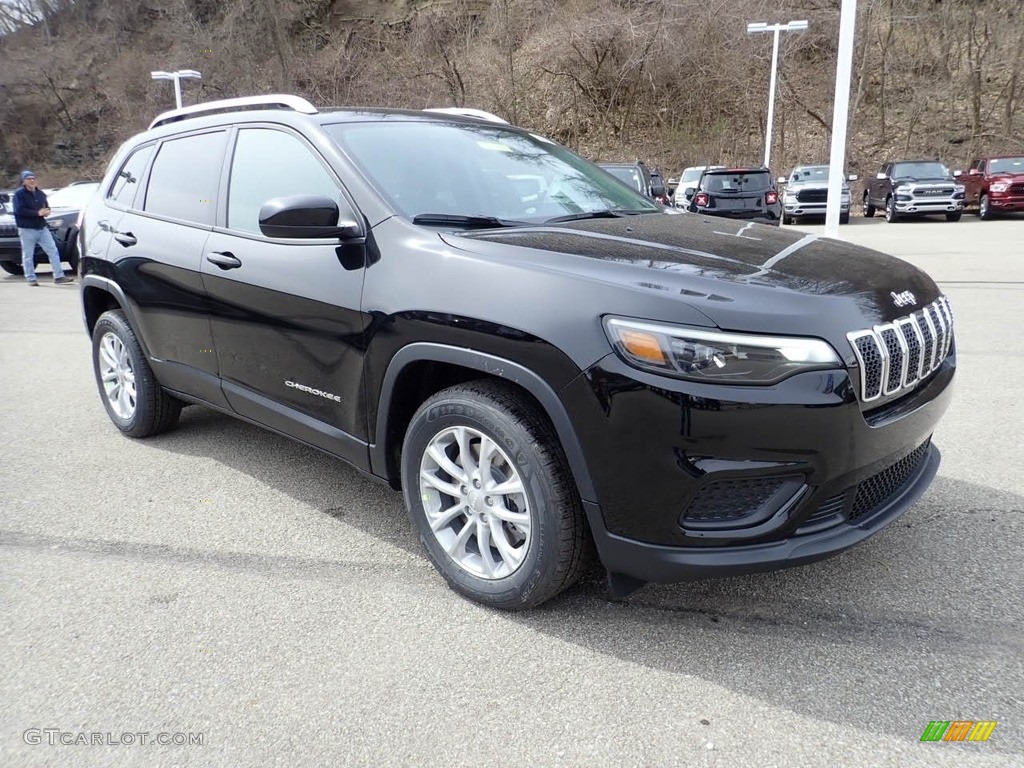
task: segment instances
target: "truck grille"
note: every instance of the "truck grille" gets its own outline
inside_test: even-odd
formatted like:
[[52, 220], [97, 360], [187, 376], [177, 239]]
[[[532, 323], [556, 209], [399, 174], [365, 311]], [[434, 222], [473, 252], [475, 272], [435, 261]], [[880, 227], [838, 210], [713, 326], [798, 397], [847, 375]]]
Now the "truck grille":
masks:
[[0, 225], [0, 237], [17, 237], [18, 235], [17, 227], [14, 225]]
[[1010, 186], [1008, 192], [1013, 195], [1024, 195], [1024, 183], [1017, 183]]
[[931, 374], [947, 356], [952, 340], [953, 317], [948, 300], [943, 295], [919, 311], [890, 323], [847, 334], [861, 369], [861, 398], [863, 402], [870, 402], [884, 396], [891, 396], [911, 387]]
[[918, 197], [948, 197], [952, 195], [954, 191], [954, 187], [920, 187], [912, 189], [913, 196]]
[[827, 189], [810, 189], [799, 191], [797, 195], [798, 201], [806, 203], [815, 202], [826, 202], [828, 193]]

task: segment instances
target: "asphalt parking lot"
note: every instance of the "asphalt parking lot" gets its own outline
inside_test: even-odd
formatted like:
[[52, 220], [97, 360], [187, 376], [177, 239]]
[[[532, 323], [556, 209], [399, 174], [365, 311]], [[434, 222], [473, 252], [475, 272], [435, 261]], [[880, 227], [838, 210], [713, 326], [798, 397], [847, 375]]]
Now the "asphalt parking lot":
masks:
[[[451, 593], [420, 552], [397, 494], [315, 451], [198, 406], [185, 409], [178, 430], [143, 442], [126, 439], [109, 423], [96, 392], [76, 288], [0, 278], [0, 431], [5, 449], [0, 483], [0, 766], [498, 765], [503, 766], [1024, 766], [1024, 476], [1020, 459], [1024, 409], [1024, 219], [981, 222], [970, 214], [960, 222], [856, 220], [841, 230], [844, 238], [904, 257], [933, 274], [951, 299], [958, 327], [959, 368], [955, 401], [934, 439], [944, 455], [938, 479], [918, 505], [889, 530], [836, 559], [776, 574], [645, 588], [621, 603], [608, 602], [596, 576], [530, 614], [510, 615], [478, 607]], [[999, 724], [985, 743], [921, 743], [920, 736], [931, 720], [994, 720]], [[152, 744], [160, 733], [201, 740], [202, 744]]]

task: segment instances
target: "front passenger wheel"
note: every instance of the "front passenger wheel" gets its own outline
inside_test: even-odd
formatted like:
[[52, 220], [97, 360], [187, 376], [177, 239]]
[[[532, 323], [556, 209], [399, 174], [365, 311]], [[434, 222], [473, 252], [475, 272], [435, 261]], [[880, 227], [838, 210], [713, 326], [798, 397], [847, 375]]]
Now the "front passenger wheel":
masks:
[[978, 215], [981, 220], [990, 220], [993, 216], [990, 207], [989, 198], [987, 194], [982, 194], [979, 201]]
[[886, 204], [886, 209], [885, 218], [888, 223], [895, 223], [899, 221], [899, 215], [896, 210], [894, 197], [888, 197]]
[[0, 267], [6, 272], [11, 275], [24, 275], [24, 269], [21, 263], [6, 261], [0, 261]]
[[445, 389], [427, 400], [413, 416], [405, 437], [402, 455], [402, 482], [407, 510], [431, 561], [452, 589], [475, 601], [496, 608], [517, 610], [531, 608], [558, 594], [577, 580], [585, 567], [589, 542], [580, 501], [557, 438], [541, 411], [514, 387], [497, 381], [476, 381]]
[[110, 419], [120, 431], [131, 437], [141, 438], [161, 433], [173, 427], [178, 421], [182, 403], [165, 392], [159, 384], [123, 311], [111, 310], [101, 315], [93, 330], [93, 355], [94, 371], [101, 398]]

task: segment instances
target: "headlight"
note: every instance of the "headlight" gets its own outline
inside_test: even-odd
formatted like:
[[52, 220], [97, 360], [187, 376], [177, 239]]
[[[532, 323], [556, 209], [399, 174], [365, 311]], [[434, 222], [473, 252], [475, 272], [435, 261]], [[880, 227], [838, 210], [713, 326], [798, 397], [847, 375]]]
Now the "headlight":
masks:
[[957, 193], [963, 193], [965, 190], [965, 186], [961, 184], [954, 184], [954, 192]]
[[694, 381], [741, 384], [771, 384], [803, 371], [837, 368], [843, 365], [829, 343], [819, 339], [775, 337], [692, 329], [683, 327], [608, 317], [604, 321], [605, 330], [616, 352], [629, 364], [638, 368]]
[[797, 201], [797, 194], [795, 193], [786, 192], [784, 195], [784, 199], [787, 201], [791, 201], [793, 202]]
[[52, 229], [61, 229], [64, 225], [64, 220], [60, 218], [54, 219], [47, 219], [47, 226]]
[[910, 194], [912, 187], [909, 185], [900, 185], [896, 187], [895, 192], [900, 193], [906, 194]]
[[990, 190], [994, 192], [1004, 192], [1008, 190], [1011, 185], [1007, 182], [995, 182], [990, 185]]

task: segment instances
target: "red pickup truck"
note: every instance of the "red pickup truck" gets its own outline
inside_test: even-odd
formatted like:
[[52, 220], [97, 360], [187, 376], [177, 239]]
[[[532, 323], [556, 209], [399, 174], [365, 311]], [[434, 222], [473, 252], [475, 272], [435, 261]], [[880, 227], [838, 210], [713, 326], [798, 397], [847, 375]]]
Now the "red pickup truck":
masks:
[[962, 175], [959, 180], [965, 187], [965, 201], [968, 206], [975, 206], [980, 219], [987, 220], [1000, 213], [1015, 211], [1024, 211], [1024, 156], [1001, 156], [975, 160], [966, 174]]

